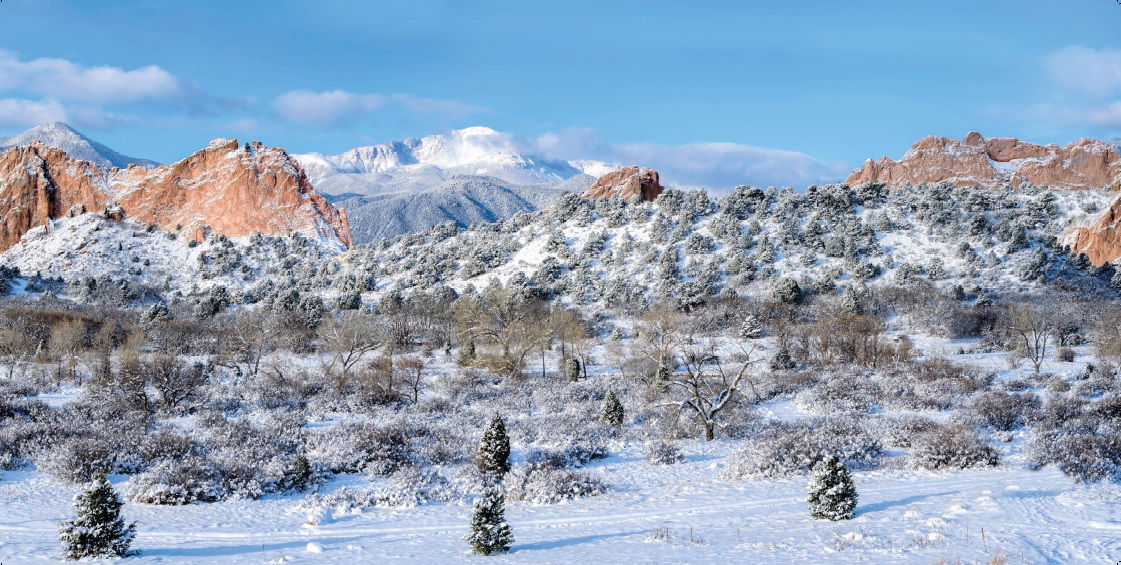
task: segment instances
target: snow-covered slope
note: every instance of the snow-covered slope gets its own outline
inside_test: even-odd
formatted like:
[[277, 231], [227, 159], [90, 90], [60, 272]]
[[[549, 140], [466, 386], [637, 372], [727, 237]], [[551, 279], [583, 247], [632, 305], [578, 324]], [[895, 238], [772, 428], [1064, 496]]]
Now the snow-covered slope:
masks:
[[123, 168], [133, 165], [145, 167], [154, 167], [160, 164], [154, 161], [125, 156], [83, 135], [64, 123], [54, 122], [37, 126], [20, 133], [0, 139], [0, 151], [16, 146], [24, 145], [33, 140], [38, 141], [44, 145], [61, 149], [74, 158], [93, 162], [103, 167], [112, 166]]
[[336, 199], [333, 204], [346, 209], [352, 237], [357, 242], [371, 242], [381, 238], [391, 238], [404, 233], [423, 231], [436, 225], [451, 222], [462, 227], [505, 219], [519, 212], [531, 212], [547, 206], [566, 191], [580, 192], [592, 182], [593, 178], [582, 173], [560, 183], [523, 185], [510, 183], [494, 177], [465, 175], [452, 176], [427, 189], [398, 191], [367, 196], [356, 196]]

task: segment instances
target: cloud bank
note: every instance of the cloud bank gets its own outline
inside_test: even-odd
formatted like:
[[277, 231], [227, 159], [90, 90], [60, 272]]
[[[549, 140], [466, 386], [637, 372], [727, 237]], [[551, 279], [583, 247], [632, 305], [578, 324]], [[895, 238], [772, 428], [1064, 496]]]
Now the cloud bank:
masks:
[[849, 167], [841, 163], [827, 164], [803, 153], [728, 142], [703, 142], [674, 145], [647, 143], [615, 143], [586, 128], [575, 128], [522, 139], [524, 151], [555, 159], [576, 160], [598, 160], [614, 165], [639, 165], [657, 169], [666, 184], [685, 186], [703, 186], [720, 192], [739, 185], [804, 187], [808, 185], [838, 182], [847, 174]]

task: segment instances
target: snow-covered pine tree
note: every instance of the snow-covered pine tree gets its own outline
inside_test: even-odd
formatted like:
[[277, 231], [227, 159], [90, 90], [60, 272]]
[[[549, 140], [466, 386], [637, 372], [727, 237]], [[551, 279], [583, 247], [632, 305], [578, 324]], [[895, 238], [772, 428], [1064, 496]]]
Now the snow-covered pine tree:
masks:
[[508, 552], [513, 542], [513, 535], [504, 515], [505, 495], [497, 486], [485, 490], [482, 495], [473, 505], [470, 524], [471, 530], [465, 537], [474, 552], [483, 555], [491, 555]]
[[773, 370], [790, 370], [796, 368], [796, 365], [786, 347], [781, 347], [772, 359], [769, 367]]
[[510, 443], [504, 422], [500, 415], [495, 414], [483, 435], [477, 455], [477, 463], [480, 470], [485, 473], [497, 476], [499, 478], [506, 474], [509, 470]]
[[74, 505], [77, 515], [76, 519], [60, 522], [58, 528], [64, 557], [69, 560], [77, 560], [89, 557], [122, 557], [134, 554], [129, 549], [135, 534], [135, 523], [126, 524], [120, 512], [123, 502], [108, 481], [104, 472], [94, 473], [92, 483], [81, 493], [75, 496]]
[[857, 504], [858, 495], [849, 470], [842, 464], [836, 456], [831, 456], [819, 462], [814, 468], [813, 474], [807, 488], [809, 508], [812, 517], [816, 519], [826, 519], [835, 521], [851, 519]]
[[624, 419], [624, 408], [612, 390], [609, 390], [603, 401], [601, 408], [601, 420], [605, 423], [614, 426], [622, 426]]
[[564, 366], [564, 372], [567, 379], [572, 382], [575, 382], [579, 380], [581, 372], [581, 366], [579, 360], [574, 357], [569, 357], [565, 359]]
[[748, 315], [743, 322], [738, 335], [743, 339], [759, 339], [764, 337], [764, 330], [763, 325], [755, 315]]

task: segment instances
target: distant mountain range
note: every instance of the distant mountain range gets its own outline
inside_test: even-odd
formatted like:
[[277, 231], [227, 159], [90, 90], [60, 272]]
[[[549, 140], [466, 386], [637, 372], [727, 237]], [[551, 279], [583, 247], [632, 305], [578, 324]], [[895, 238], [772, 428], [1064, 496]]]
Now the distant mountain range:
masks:
[[546, 206], [565, 191], [581, 192], [613, 167], [598, 161], [565, 161], [521, 154], [512, 136], [486, 127], [472, 127], [441, 134], [352, 149], [337, 155], [314, 153], [294, 155], [318, 190], [329, 195], [335, 204], [346, 209], [355, 243], [360, 243], [410, 232], [422, 231], [434, 225], [450, 222], [463, 226], [503, 219], [516, 213], [533, 211]]

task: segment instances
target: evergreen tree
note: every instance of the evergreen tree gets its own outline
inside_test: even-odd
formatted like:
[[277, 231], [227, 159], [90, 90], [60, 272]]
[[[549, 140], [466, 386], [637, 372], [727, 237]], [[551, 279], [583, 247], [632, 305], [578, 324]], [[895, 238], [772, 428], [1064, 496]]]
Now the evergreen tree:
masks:
[[70, 560], [77, 560], [89, 557], [122, 557], [134, 554], [129, 549], [135, 533], [135, 523], [127, 525], [119, 513], [123, 503], [108, 481], [104, 472], [94, 474], [93, 481], [84, 492], [75, 496], [74, 503], [78, 518], [59, 523], [58, 528], [64, 556]]
[[473, 506], [470, 524], [471, 530], [465, 538], [475, 553], [486, 555], [491, 555], [508, 552], [513, 542], [513, 535], [504, 515], [505, 496], [502, 491], [497, 488], [487, 488]]
[[311, 486], [313, 474], [309, 461], [303, 454], [297, 454], [292, 461], [288, 471], [288, 481], [292, 489], [298, 491], [302, 491], [306, 490]]
[[842, 294], [841, 301], [841, 308], [845, 313], [859, 315], [864, 314], [864, 307], [862, 298], [857, 290], [851, 286], [847, 286]]
[[762, 324], [755, 315], [748, 315], [741, 326], [739, 333], [739, 337], [743, 339], [759, 339], [764, 337], [764, 329]]
[[773, 370], [787, 370], [794, 369], [796, 366], [789, 352], [786, 347], [781, 347], [772, 360], [769, 367]]
[[654, 379], [654, 387], [657, 392], [665, 392], [668, 388], [672, 376], [669, 368], [664, 365], [659, 366]]
[[503, 419], [496, 413], [483, 435], [478, 451], [477, 462], [479, 469], [485, 473], [495, 475], [499, 478], [507, 473], [510, 467], [509, 459], [510, 453], [510, 444]]
[[463, 348], [458, 362], [462, 366], [469, 366], [473, 364], [477, 357], [476, 347], [474, 341], [469, 341]]
[[609, 390], [601, 406], [601, 419], [603, 422], [613, 426], [622, 426], [624, 419], [624, 409], [621, 403], [616, 396], [613, 391]]
[[816, 465], [807, 488], [809, 494], [808, 500], [811, 516], [816, 519], [826, 519], [835, 521], [851, 519], [857, 504], [858, 495], [849, 470], [840, 462], [836, 456], [831, 456]]
[[581, 365], [578, 359], [574, 357], [569, 357], [565, 360], [564, 367], [564, 372], [569, 381], [574, 382], [579, 381], [581, 370]]

